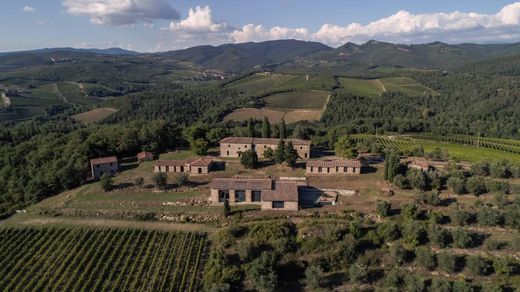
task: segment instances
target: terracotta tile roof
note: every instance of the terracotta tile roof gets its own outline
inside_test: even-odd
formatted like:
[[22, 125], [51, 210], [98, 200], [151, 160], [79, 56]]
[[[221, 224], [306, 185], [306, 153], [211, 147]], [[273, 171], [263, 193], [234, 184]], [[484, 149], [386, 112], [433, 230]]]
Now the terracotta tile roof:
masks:
[[424, 169], [428, 169], [430, 166], [428, 162], [425, 158], [412, 158], [410, 161], [410, 163]]
[[298, 192], [298, 188], [297, 183], [289, 181], [275, 181], [273, 190], [264, 191], [262, 194], [262, 201], [278, 201], [297, 202], [299, 201]]
[[137, 156], [138, 159], [153, 158], [153, 154], [150, 152], [146, 152], [145, 151], [138, 153]]
[[90, 163], [93, 165], [103, 164], [112, 163], [117, 163], [118, 161], [117, 157], [115, 156], [112, 156], [108, 157], [104, 157], [92, 159], [91, 158]]
[[[280, 139], [276, 138], [261, 138], [241, 137], [228, 137], [223, 139], [218, 143], [225, 144], [249, 144], [247, 145], [256, 144], [278, 145]], [[285, 139], [286, 143], [287, 142], [291, 141], [294, 146], [309, 146], [311, 145], [311, 141], [307, 140], [297, 139]]]
[[155, 162], [155, 166], [184, 166], [187, 164], [189, 164], [195, 160], [193, 159], [186, 159], [184, 160], [159, 160]]
[[238, 190], [236, 189], [243, 190], [272, 190], [272, 178], [214, 178], [210, 184], [210, 189], [227, 190], [231, 189]]
[[361, 162], [357, 160], [311, 160], [306, 162], [306, 166], [311, 167], [329, 167], [327, 168], [336, 167], [361, 167]]
[[190, 163], [191, 166], [208, 166], [213, 163], [213, 159], [209, 157], [205, 157], [198, 159]]
[[223, 139], [218, 143], [237, 144], [253, 144], [253, 139], [255, 138], [245, 137], [228, 137]]

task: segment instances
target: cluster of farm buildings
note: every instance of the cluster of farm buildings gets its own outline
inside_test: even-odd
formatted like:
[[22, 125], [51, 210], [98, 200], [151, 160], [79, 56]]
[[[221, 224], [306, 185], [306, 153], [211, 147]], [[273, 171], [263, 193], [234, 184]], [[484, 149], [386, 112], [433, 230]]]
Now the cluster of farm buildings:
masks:
[[[210, 191], [210, 198], [213, 204], [222, 204], [227, 200], [230, 205], [241, 204], [255, 204], [260, 205], [262, 210], [296, 210], [300, 208], [300, 196], [308, 187], [306, 177], [298, 178], [242, 177], [231, 177], [229, 178], [214, 178], [209, 185]], [[297, 152], [300, 159], [305, 160], [306, 175], [359, 175], [363, 174], [364, 164], [361, 160], [328, 159], [324, 160], [311, 160], [311, 142], [306, 140], [294, 139], [285, 140], [291, 143]], [[271, 138], [228, 137], [220, 141], [220, 158], [239, 158], [244, 151], [253, 150], [257, 153], [259, 157], [264, 157], [264, 152], [268, 149], [275, 151], [281, 139]], [[210, 156], [195, 159], [175, 160], [156, 160], [153, 168], [154, 172], [177, 173], [184, 173], [192, 175], [202, 175], [207, 174], [213, 170], [214, 160]], [[116, 175], [120, 166], [117, 157], [96, 158], [91, 160], [92, 178], [97, 179], [104, 175]], [[150, 161], [154, 159], [152, 153], [142, 152], [137, 155], [139, 162]]]

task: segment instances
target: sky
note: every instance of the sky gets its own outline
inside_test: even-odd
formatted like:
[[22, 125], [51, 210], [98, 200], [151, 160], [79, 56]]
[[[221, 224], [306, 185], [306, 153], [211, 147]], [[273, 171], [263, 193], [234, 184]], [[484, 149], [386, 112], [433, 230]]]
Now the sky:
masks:
[[205, 1], [143, 0], [0, 0], [0, 52], [56, 47], [95, 48], [119, 47], [140, 52], [154, 52], [181, 49], [198, 45], [213, 45], [282, 39], [295, 39], [320, 42], [333, 47], [338, 47], [348, 42], [363, 43], [371, 39], [406, 44], [440, 41], [448, 43], [491, 43], [520, 42], [520, 1], [508, 0], [364, 0], [360, 1], [348, 0], [209, 0]]

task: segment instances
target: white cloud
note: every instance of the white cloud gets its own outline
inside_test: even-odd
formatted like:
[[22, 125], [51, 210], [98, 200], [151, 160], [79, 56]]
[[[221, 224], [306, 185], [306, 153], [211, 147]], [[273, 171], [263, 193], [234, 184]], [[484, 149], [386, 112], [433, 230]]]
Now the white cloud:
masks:
[[235, 42], [241, 43], [239, 42], [261, 41], [281, 39], [306, 39], [310, 37], [308, 29], [304, 28], [296, 28], [296, 29], [284, 27], [277, 26], [267, 29], [260, 25], [249, 24], [242, 27], [242, 29], [233, 31], [230, 35], [230, 38]]
[[27, 5], [23, 7], [22, 11], [25, 12], [31, 13], [36, 11], [37, 10], [33, 7]]
[[215, 22], [212, 15], [212, 12], [209, 6], [197, 6], [195, 9], [191, 8], [189, 10], [188, 17], [180, 22], [171, 22], [168, 28], [173, 31], [193, 33], [199, 33], [218, 32], [223, 31], [228, 29], [228, 25], [224, 22]]
[[132, 25], [140, 21], [149, 23], [155, 19], [166, 19], [170, 20], [180, 18], [179, 12], [175, 9], [165, 0], [63, 0], [62, 4], [70, 14], [80, 16], [89, 16], [92, 23], [100, 25], [106, 25], [117, 26]]
[[341, 26], [330, 24], [324, 24], [319, 31], [312, 35], [312, 39], [333, 45], [338, 45], [348, 42], [362, 42], [371, 39], [386, 40], [394, 42], [403, 42], [407, 43], [439, 40], [450, 42], [478, 42], [520, 39], [520, 1], [503, 7], [497, 14], [484, 14], [459, 12], [422, 14], [413, 14], [407, 11], [400, 11], [395, 14], [364, 25], [357, 23], [353, 23], [346, 26]]

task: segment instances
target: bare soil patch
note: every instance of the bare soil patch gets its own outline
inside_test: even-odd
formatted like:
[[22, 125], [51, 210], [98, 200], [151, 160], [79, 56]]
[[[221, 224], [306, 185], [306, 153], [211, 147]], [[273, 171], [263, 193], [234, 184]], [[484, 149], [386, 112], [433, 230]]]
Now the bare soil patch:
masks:
[[117, 109], [106, 107], [108, 108], [99, 108], [72, 116], [75, 119], [82, 122], [87, 123], [92, 123], [100, 121], [106, 118], [117, 111]]

